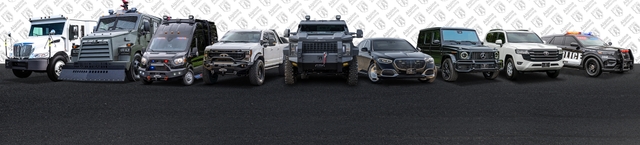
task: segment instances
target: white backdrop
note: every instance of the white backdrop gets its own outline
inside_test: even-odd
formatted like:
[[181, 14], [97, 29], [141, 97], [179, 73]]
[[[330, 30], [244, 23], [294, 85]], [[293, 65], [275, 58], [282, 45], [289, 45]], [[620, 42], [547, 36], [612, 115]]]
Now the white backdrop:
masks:
[[[365, 37], [395, 37], [404, 38], [414, 43], [419, 29], [435, 26], [446, 26], [475, 28], [482, 39], [487, 31], [492, 28], [515, 29], [530, 29], [541, 35], [564, 33], [568, 31], [590, 31], [595, 33], [607, 42], [611, 41], [616, 46], [630, 48], [636, 55], [636, 63], [640, 63], [638, 48], [640, 44], [640, 19], [640, 1], [636, 0], [130, 0], [130, 7], [137, 7], [138, 11], [158, 16], [169, 15], [175, 18], [187, 18], [190, 14], [202, 19], [206, 19], [216, 22], [220, 36], [230, 29], [241, 29], [264, 28], [275, 29], [281, 34], [285, 28], [294, 28], [296, 24], [308, 14], [313, 19], [334, 19], [336, 15], [342, 15], [342, 19], [346, 20], [352, 30], [363, 29]], [[28, 33], [30, 17], [62, 14], [71, 17], [97, 20], [99, 16], [107, 14], [109, 9], [119, 9], [122, 0], [3, 0], [0, 4], [0, 39], [4, 40], [9, 32], [13, 33], [13, 41], [25, 38]], [[4, 42], [1, 46], [0, 64], [4, 62]]]

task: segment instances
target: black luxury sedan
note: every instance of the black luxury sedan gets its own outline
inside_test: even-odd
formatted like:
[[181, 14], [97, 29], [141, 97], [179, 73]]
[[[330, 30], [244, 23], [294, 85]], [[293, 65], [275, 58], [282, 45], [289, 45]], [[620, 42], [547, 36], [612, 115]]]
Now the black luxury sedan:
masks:
[[357, 58], [358, 64], [358, 69], [360, 73], [366, 74], [371, 82], [375, 83], [379, 82], [382, 78], [416, 78], [421, 82], [432, 82], [436, 79], [437, 70], [435, 67], [433, 58], [427, 54], [422, 53], [417, 47], [415, 47], [406, 40], [397, 38], [368, 38], [361, 41], [357, 46], [360, 51]]

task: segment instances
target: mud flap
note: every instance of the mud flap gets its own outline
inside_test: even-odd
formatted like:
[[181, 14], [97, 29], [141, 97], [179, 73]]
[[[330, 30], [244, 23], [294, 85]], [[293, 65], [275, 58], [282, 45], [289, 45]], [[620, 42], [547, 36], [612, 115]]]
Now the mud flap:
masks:
[[89, 65], [90, 67], [85, 67], [75, 64], [68, 64], [63, 66], [60, 75], [58, 79], [65, 81], [85, 81], [108, 82], [122, 82], [126, 80], [126, 76], [125, 69], [124, 65], [105, 65], [106, 63], [100, 63], [104, 67], [94, 67], [99, 65]]

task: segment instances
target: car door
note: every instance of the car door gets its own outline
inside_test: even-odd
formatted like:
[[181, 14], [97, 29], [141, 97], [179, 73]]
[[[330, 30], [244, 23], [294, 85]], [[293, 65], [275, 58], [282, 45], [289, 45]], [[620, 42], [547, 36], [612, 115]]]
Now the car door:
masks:
[[[438, 28], [437, 30], [431, 30], [427, 31], [427, 36], [431, 36], [432, 37], [427, 37], [428, 51], [427, 55], [428, 54], [434, 58], [434, 62], [437, 66], [438, 65], [442, 62], [442, 55], [443, 57], [442, 50], [442, 41], [441, 32]], [[435, 43], [434, 40], [437, 40], [441, 42], [439, 43]]]
[[[569, 66], [578, 66], [580, 65], [582, 52], [578, 49], [577, 48], [579, 47], [571, 46], [571, 43], [578, 43], [576, 39], [574, 37], [570, 36], [560, 36], [563, 38], [557, 38], [559, 37], [554, 38], [552, 43], [555, 44], [561, 44], [558, 46], [564, 50], [563, 60], [567, 62], [565, 64]], [[556, 43], [556, 39], [563, 39], [562, 43], [558, 40]]]
[[274, 52], [274, 56], [273, 61], [274, 59], [274, 64], [279, 64], [283, 62], [283, 57], [284, 57], [282, 52], [284, 48], [288, 45], [281, 37], [276, 36], [276, 34], [277, 33], [273, 32], [269, 35], [273, 35], [273, 38], [276, 39], [276, 44]]
[[[489, 32], [485, 37], [484, 42], [484, 46], [486, 46], [493, 49], [498, 49], [496, 50], [500, 51], [499, 46], [498, 44], [495, 44], [495, 42], [497, 39], [498, 32]], [[500, 53], [499, 59], [503, 59], [503, 53]]]
[[358, 70], [363, 71], [361, 70], [365, 71], [368, 70], [371, 60], [372, 59], [370, 53], [367, 51], [362, 51], [362, 48], [366, 48], [365, 47], [370, 50], [371, 49], [368, 45], [370, 40], [364, 40], [360, 42], [357, 47], [358, 47], [358, 54], [357, 58], [358, 64]]

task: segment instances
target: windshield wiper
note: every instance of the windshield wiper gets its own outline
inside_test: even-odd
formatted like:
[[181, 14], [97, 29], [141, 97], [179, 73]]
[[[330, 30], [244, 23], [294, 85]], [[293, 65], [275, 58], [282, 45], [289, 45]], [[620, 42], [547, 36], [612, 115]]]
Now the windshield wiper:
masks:
[[444, 40], [444, 42], [453, 42], [457, 44], [458, 44], [462, 43], [460, 41], [452, 40]]
[[478, 44], [477, 43], [477, 42], [465, 40], [466, 41], [460, 41], [463, 42], [468, 42], [473, 44], [474, 45]]

